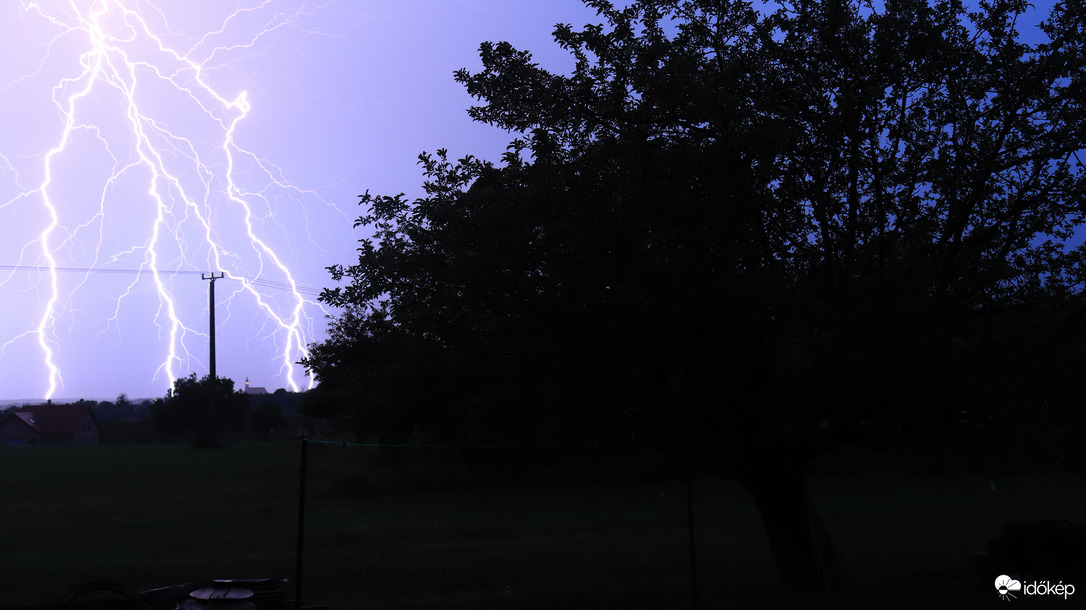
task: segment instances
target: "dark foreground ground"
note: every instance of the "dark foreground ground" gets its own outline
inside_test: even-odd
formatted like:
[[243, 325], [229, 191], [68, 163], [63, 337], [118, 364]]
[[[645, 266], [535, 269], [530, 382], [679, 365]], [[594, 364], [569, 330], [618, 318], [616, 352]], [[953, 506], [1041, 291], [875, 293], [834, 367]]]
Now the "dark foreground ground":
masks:
[[[373, 467], [373, 456], [362, 450], [310, 445], [303, 597], [339, 608], [690, 608], [691, 592], [685, 485], [680, 481], [650, 482], [597, 465], [568, 476], [553, 472], [529, 485], [496, 487], [449, 466], [456, 456], [434, 454], [395, 471]], [[239, 443], [225, 449], [197, 451], [182, 445], [0, 450], [0, 605], [57, 601], [70, 587], [89, 581], [112, 581], [136, 590], [210, 578], [285, 577], [294, 580], [298, 479], [297, 443]], [[1008, 472], [991, 479], [988, 472], [923, 473], [868, 455], [853, 455], [811, 478], [812, 491], [846, 561], [854, 587], [848, 596], [785, 595], [779, 589], [759, 518], [748, 495], [734, 480], [705, 478], [694, 481], [697, 563], [701, 608], [834, 608], [1001, 607], [992, 575], [971, 572], [969, 558], [999, 534], [1004, 522], [1062, 518], [1086, 526], [1086, 479], [1064, 472]], [[1015, 605], [1075, 607], [1086, 597], [1086, 576], [1068, 581], [1081, 589], [1077, 600], [1017, 598]]]

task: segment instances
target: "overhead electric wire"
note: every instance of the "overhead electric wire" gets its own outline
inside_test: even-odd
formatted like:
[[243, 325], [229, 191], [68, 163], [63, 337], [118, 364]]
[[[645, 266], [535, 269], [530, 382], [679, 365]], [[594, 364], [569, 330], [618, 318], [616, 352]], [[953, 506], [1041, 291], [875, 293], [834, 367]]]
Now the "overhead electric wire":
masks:
[[[151, 273], [151, 270], [135, 269], [95, 268], [65, 267], [33, 266], [31, 265], [0, 265], [0, 270], [17, 271], [68, 272], [97, 273], [122, 274], [130, 274]], [[187, 270], [159, 270], [158, 273], [164, 275], [193, 274], [199, 274], [202, 272]]]
[[[123, 274], [133, 275], [157, 273], [159, 275], [201, 275], [202, 271], [188, 270], [160, 270], [154, 271], [146, 269], [127, 269], [115, 268], [53, 267], [37, 265], [0, 265], [0, 271], [30, 271], [45, 272], [78, 273]], [[307, 296], [319, 296], [323, 289], [304, 286], [293, 285], [288, 282], [246, 276], [232, 275], [228, 274], [225, 279], [245, 282], [251, 285], [270, 288], [276, 290], [292, 291]]]

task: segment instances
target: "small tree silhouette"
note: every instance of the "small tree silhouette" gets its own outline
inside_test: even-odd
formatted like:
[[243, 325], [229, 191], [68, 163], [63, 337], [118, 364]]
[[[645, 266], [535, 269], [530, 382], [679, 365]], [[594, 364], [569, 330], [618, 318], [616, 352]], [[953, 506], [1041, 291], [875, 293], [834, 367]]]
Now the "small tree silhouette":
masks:
[[263, 439], [267, 439], [271, 432], [282, 426], [285, 421], [282, 408], [268, 399], [264, 399], [252, 412], [251, 417], [254, 431]]

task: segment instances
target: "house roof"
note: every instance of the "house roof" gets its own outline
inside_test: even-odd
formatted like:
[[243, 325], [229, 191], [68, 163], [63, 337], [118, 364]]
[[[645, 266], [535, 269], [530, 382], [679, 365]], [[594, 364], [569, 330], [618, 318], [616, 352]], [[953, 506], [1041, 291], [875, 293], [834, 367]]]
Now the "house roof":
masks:
[[49, 404], [26, 406], [17, 409], [11, 414], [25, 422], [38, 433], [43, 434], [74, 435], [79, 432], [83, 421], [89, 417], [97, 425], [97, 421], [88, 404]]
[[35, 418], [28, 412], [17, 412], [12, 414], [12, 416], [21, 420], [34, 431], [40, 434], [45, 434], [44, 430], [39, 426]]

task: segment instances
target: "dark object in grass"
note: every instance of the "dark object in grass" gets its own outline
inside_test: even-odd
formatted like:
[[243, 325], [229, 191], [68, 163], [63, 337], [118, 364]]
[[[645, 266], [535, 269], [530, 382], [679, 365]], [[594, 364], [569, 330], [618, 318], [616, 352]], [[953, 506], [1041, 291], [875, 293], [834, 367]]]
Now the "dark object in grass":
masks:
[[1002, 538], [988, 540], [988, 552], [976, 554], [974, 565], [981, 573], [977, 576], [990, 579], [1000, 575], [1009, 575], [1019, 580], [1047, 580], [1053, 582], [1079, 575], [1086, 571], [1086, 527], [1075, 526], [1068, 521], [1048, 520], [1039, 520], [1004, 525]]
[[[170, 586], [141, 591], [138, 598], [116, 583], [94, 582], [74, 587], [57, 604], [38, 604], [11, 606], [0, 606], [0, 610], [210, 610], [284, 610], [293, 606], [289, 590], [285, 587], [286, 579], [218, 579]], [[112, 594], [110, 599], [86, 599], [87, 595], [104, 593]], [[303, 606], [303, 610], [328, 610], [328, 606]]]
[[141, 591], [139, 598], [144, 602], [149, 610], [174, 610], [179, 607], [188, 610], [218, 609], [247, 610], [281, 609], [286, 607], [291, 592], [284, 586], [286, 579], [221, 579], [196, 582]]
[[[114, 583], [99, 581], [87, 583], [74, 587], [57, 603], [10, 605], [0, 606], [0, 610], [143, 610], [144, 606], [136, 596], [122, 586]], [[97, 597], [91, 598], [86, 597], [92, 595], [96, 596], [103, 593], [108, 594], [108, 598]]]

